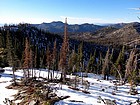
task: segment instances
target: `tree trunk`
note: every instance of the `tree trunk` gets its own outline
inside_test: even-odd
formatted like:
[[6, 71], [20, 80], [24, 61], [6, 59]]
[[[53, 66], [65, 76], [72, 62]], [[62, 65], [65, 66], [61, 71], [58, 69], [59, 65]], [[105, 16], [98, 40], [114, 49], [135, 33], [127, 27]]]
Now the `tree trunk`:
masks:
[[16, 80], [15, 71], [15, 67], [12, 68], [13, 74], [13, 80], [15, 86], [16, 84]]
[[50, 76], [50, 71], [48, 67], [48, 80], [50, 79], [49, 76], [50, 78], [49, 74]]

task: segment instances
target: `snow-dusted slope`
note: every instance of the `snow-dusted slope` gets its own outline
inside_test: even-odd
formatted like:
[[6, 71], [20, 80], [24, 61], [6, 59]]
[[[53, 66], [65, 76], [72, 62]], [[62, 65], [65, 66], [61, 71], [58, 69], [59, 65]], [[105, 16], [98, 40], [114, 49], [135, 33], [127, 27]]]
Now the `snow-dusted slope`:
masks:
[[[99, 97], [103, 98], [101, 99], [106, 99], [115, 100], [117, 104], [118, 105], [129, 105], [131, 101], [132, 102], [135, 102], [140, 96], [139, 94], [137, 95], [131, 95], [128, 93], [130, 88], [129, 84], [124, 85], [120, 86], [117, 87], [117, 91], [116, 88], [112, 82], [112, 80], [108, 81], [104, 80], [102, 80], [102, 76], [93, 74], [89, 74], [88, 73], [89, 77], [83, 79], [86, 80], [89, 82], [90, 82], [90, 86], [88, 92], [90, 92], [90, 94], [83, 93], [82, 91], [78, 91], [70, 89], [67, 85], [62, 85], [62, 89], [60, 89], [56, 91], [57, 95], [64, 96], [68, 95], [71, 97], [64, 100], [58, 102], [54, 105], [104, 105], [104, 103], [103, 102], [98, 100]], [[10, 68], [5, 68], [4, 67], [5, 71], [2, 75], [1, 73], [0, 84], [0, 105], [4, 105], [4, 103], [3, 102], [5, 98], [10, 98], [10, 99], [14, 98], [11, 96], [17, 93], [17, 91], [16, 90], [8, 89], [4, 88], [7, 86], [11, 83], [10, 80], [12, 80], [12, 72]], [[43, 69], [39, 70], [36, 70], [36, 74], [45, 77], [47, 77], [47, 70]], [[18, 70], [16, 73], [17, 78], [18, 78], [22, 77], [23, 73], [22, 70]], [[137, 87], [138, 91], [139, 92], [140, 92], [140, 86]], [[61, 76], [56, 72], [55, 72], [56, 76]], [[79, 85], [80, 90], [83, 90], [83, 88]], [[59, 84], [55, 86], [58, 87], [59, 87]], [[112, 92], [115, 93], [113, 96]], [[77, 101], [78, 102], [73, 102], [73, 101]]]
[[[101, 96], [102, 99], [106, 99], [115, 100], [117, 104], [118, 105], [129, 105], [132, 101], [132, 103], [137, 101], [136, 100], [140, 97], [140, 95], [131, 95], [128, 93], [130, 88], [130, 85], [128, 84], [120, 86], [117, 87], [117, 91], [115, 88], [116, 88], [112, 82], [111, 84], [111, 81], [99, 80], [97, 79], [102, 77], [101, 76], [95, 76], [94, 74], [92, 78], [84, 78], [90, 82], [90, 86], [88, 92], [89, 90], [90, 94], [86, 94], [82, 92], [77, 91], [69, 89], [67, 86], [63, 86], [63, 89], [58, 91], [58, 94], [65, 95], [70, 95], [71, 97], [65, 100], [59, 102], [55, 105], [64, 105], [62, 104], [71, 105], [104, 105], [104, 104], [101, 100], [101, 104], [98, 99]], [[69, 100], [83, 101], [83, 103], [71, 103]], [[140, 90], [140, 86], [137, 87], [139, 93]], [[112, 93], [113, 91], [115, 94], [114, 96]]]
[[2, 74], [0, 74], [1, 75], [0, 82], [0, 105], [4, 105], [3, 101], [5, 101], [5, 98], [13, 99], [13, 97], [10, 97], [18, 92], [17, 91], [17, 90], [8, 89], [4, 88], [12, 83], [10, 82], [12, 79], [12, 74], [11, 76], [12, 71], [11, 73], [11, 68], [7, 67], [9, 68], [5, 68], [6, 71]]

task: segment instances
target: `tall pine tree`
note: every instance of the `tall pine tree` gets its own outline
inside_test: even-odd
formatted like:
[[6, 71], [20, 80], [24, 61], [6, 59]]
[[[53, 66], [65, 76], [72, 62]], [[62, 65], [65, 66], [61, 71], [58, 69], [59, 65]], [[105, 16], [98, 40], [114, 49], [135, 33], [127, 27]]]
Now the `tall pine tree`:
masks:
[[60, 55], [59, 68], [60, 69], [62, 73], [62, 77], [61, 77], [64, 82], [66, 78], [66, 71], [67, 63], [68, 61], [66, 60], [68, 60], [67, 57], [68, 52], [69, 48], [67, 47], [69, 47], [68, 43], [69, 45], [68, 40], [67, 27], [67, 17], [65, 20], [64, 36], [62, 46], [60, 51]]
[[11, 63], [13, 62], [12, 55], [13, 51], [14, 53], [14, 46], [13, 48], [12, 38], [8, 29], [7, 34], [6, 41], [6, 45], [7, 59], [8, 65], [10, 66], [14, 65]]
[[103, 76], [104, 74], [104, 80], [107, 79], [108, 81], [109, 73], [109, 48], [108, 48], [104, 61], [102, 71]]
[[[117, 68], [122, 76], [123, 77], [125, 76], [123, 75], [125, 70], [124, 71], [125, 66], [124, 68], [125, 62], [125, 53], [124, 55], [125, 46], [123, 46], [121, 51], [120, 52], [118, 57], [115, 63], [116, 68]], [[116, 70], [112, 71], [115, 73], [113, 73], [117, 78], [118, 74]]]
[[78, 73], [78, 71], [82, 72], [83, 70], [83, 57], [84, 59], [83, 52], [83, 41], [78, 47], [77, 61], [76, 67], [77, 71]]
[[10, 67], [11, 66], [12, 67], [13, 75], [14, 85], [16, 85], [16, 79], [15, 74], [16, 68], [18, 65], [19, 61], [16, 54], [15, 53], [14, 46], [13, 48], [12, 38], [9, 31], [7, 31], [6, 45], [7, 56], [7, 60]]
[[[29, 77], [29, 73], [30, 63], [30, 47], [29, 43], [28, 38], [26, 38], [25, 43], [24, 57], [24, 61], [22, 66], [23, 68], [24, 70], [25, 68], [24, 72], [25, 78], [28, 77]], [[25, 72], [25, 70], [26, 70], [26, 71]]]
[[94, 52], [94, 55], [90, 54], [90, 58], [87, 66], [87, 70], [88, 72], [92, 72], [97, 73], [95, 70], [95, 65], [96, 53], [96, 49]]
[[76, 72], [76, 67], [77, 59], [77, 55], [75, 51], [76, 50], [72, 50], [72, 52], [69, 57], [68, 66], [69, 73]]

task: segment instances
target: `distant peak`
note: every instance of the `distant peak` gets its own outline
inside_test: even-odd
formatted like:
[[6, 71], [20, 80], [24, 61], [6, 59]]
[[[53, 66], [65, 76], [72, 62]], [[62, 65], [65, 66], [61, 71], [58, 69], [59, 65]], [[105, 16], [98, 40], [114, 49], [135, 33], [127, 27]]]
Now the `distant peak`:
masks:
[[54, 21], [50, 22], [47, 22], [49, 23], [45, 22], [41, 23], [42, 24], [51, 24], [55, 23], [56, 24], [60, 24], [61, 23], [62, 24], [64, 22], [60, 21]]
[[53, 23], [64, 23], [61, 21], [52, 21], [54, 22], [50, 22]]

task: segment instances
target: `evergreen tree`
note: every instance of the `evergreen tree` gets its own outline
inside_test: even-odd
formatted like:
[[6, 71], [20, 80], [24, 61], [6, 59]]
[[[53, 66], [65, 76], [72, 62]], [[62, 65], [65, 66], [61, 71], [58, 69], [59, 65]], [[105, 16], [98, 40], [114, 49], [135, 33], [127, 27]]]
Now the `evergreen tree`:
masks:
[[16, 56], [15, 52], [12, 42], [12, 38], [8, 30], [7, 33], [7, 37], [6, 46], [7, 56], [7, 60], [10, 67], [11, 65], [13, 73], [13, 77], [14, 85], [16, 85], [16, 79], [15, 75], [16, 67], [18, 67], [19, 61], [17, 55]]
[[103, 59], [102, 54], [100, 51], [99, 56], [97, 59], [97, 74], [101, 74], [102, 67], [103, 63]]
[[8, 30], [7, 32], [6, 45], [7, 59], [7, 61], [10, 67], [11, 66], [13, 65], [12, 61], [13, 63], [12, 54], [14, 52], [14, 48], [12, 42], [12, 38]]
[[4, 36], [1, 32], [0, 34], [0, 48], [4, 48], [4, 44], [5, 46], [4, 41]]
[[83, 55], [83, 41], [78, 47], [77, 61], [76, 67], [77, 71], [78, 71], [82, 72], [83, 70], [82, 71], [83, 67], [83, 60], [84, 56]]
[[6, 62], [6, 58], [5, 60], [6, 56], [4, 53], [5, 53], [5, 49], [4, 48], [0, 48], [0, 67], [4, 67], [5, 64], [3, 63]]
[[102, 74], [104, 75], [104, 80], [107, 79], [108, 81], [109, 73], [109, 48], [108, 50], [105, 57], [102, 70]]
[[76, 67], [77, 59], [77, 55], [75, 51], [76, 50], [72, 50], [72, 52], [69, 57], [68, 66], [69, 72], [71, 73], [76, 71]]
[[[124, 66], [125, 62], [124, 55], [125, 57], [124, 52], [125, 47], [123, 46], [121, 51], [120, 52], [118, 57], [115, 63], [116, 68], [119, 70], [120, 74], [122, 74], [123, 77], [124, 75], [123, 76], [124, 73], [124, 69], [125, 67]], [[117, 78], [118, 75], [116, 70], [112, 71], [115, 73], [113, 73]]]
[[13, 69], [12, 67], [13, 75], [13, 79], [14, 85], [17, 85], [16, 80], [15, 72], [17, 68], [18, 66], [19, 68], [19, 64], [20, 62], [16, 54], [14, 53], [16, 52], [12, 52], [12, 61], [13, 59], [12, 65]]
[[96, 49], [94, 52], [94, 55], [90, 54], [90, 57], [87, 67], [88, 70], [86, 71], [91, 72], [97, 73], [95, 71], [95, 65], [96, 53]]
[[136, 80], [138, 76], [137, 77], [138, 71], [138, 61], [137, 63], [138, 58], [138, 54], [135, 54], [135, 57], [133, 63], [133, 68], [132, 75], [131, 80], [132, 78], [132, 82], [135, 86], [136, 83]]
[[82, 80], [82, 85], [83, 83], [83, 73], [85, 68], [84, 65], [85, 67], [84, 62], [83, 48], [83, 41], [78, 47], [77, 61], [76, 66], [77, 72], [81, 72]]
[[112, 49], [112, 53], [111, 53], [110, 57], [109, 61], [110, 59], [109, 64], [109, 69], [111, 70], [110, 73], [112, 75], [114, 75], [114, 73], [118, 74], [117, 78], [118, 76], [119, 78], [119, 79], [122, 83], [123, 79], [122, 78], [122, 73], [121, 75], [119, 67], [117, 68], [115, 64], [113, 62], [113, 55], [114, 49]]

